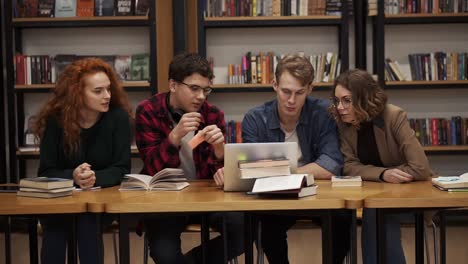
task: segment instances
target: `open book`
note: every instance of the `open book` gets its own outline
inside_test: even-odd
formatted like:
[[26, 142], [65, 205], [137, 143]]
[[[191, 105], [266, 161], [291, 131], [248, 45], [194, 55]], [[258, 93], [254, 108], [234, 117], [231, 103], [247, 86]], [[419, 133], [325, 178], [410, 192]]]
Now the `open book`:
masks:
[[451, 190], [452, 189], [468, 189], [468, 173], [465, 173], [459, 176], [440, 176], [436, 178], [432, 178], [432, 184], [436, 187], [442, 190], [447, 191]]
[[314, 195], [316, 194], [317, 185], [314, 185], [314, 179], [313, 175], [307, 174], [290, 174], [292, 175], [279, 176], [260, 178], [256, 179], [255, 183], [251, 192], [253, 194], [258, 194], [279, 195], [291, 197], [302, 197]]
[[170, 191], [181, 190], [190, 185], [185, 177], [182, 169], [172, 168], [165, 168], [152, 176], [141, 174], [126, 174], [124, 179], [122, 182], [119, 190], [153, 190]]

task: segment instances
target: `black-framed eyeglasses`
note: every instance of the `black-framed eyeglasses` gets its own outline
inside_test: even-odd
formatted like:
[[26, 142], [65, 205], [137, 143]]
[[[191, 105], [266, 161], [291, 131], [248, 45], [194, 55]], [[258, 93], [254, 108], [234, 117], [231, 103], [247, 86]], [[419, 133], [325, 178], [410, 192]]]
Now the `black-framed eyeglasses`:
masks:
[[205, 96], [207, 96], [212, 92], [212, 88], [210, 87], [201, 87], [197, 85], [192, 84], [188, 84], [182, 81], [178, 82], [180, 83], [187, 86], [193, 93], [198, 94], [201, 90]]
[[331, 98], [332, 102], [334, 106], [334, 107], [338, 108], [338, 107], [341, 101], [341, 104], [344, 109], [345, 107], [345, 109], [350, 107], [352, 103], [352, 99], [347, 97], [343, 97], [342, 99], [336, 98], [338, 97], [335, 97]]

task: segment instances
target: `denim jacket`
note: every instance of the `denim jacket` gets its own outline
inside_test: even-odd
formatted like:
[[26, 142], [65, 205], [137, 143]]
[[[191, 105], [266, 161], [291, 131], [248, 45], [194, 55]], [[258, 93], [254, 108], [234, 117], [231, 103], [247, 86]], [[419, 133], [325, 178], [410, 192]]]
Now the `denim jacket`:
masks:
[[[329, 102], [325, 100], [307, 97], [301, 112], [299, 121], [296, 129], [302, 154], [302, 158], [301, 162], [304, 164], [315, 163], [335, 175], [340, 175], [344, 162], [340, 147], [336, 124], [330, 115], [327, 110]], [[280, 126], [278, 111], [278, 103], [276, 99], [252, 109], [246, 114], [242, 122], [242, 139], [244, 143], [253, 142], [285, 142], [285, 135]]]

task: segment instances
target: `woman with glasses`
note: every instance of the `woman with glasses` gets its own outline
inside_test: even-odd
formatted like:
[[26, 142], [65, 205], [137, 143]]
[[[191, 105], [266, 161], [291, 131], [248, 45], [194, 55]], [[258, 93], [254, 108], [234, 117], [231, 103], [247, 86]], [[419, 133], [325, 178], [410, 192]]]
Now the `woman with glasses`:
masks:
[[[432, 175], [426, 155], [409, 124], [406, 114], [401, 108], [387, 103], [387, 96], [368, 72], [357, 69], [343, 72], [335, 81], [332, 93], [332, 104], [330, 110], [338, 124], [341, 141], [341, 147], [345, 160], [343, 175], [356, 175], [361, 176], [363, 180], [401, 184], [419, 180], [425, 180]], [[363, 263], [377, 263], [376, 248], [376, 214], [375, 209], [364, 209], [362, 224], [362, 249]], [[390, 215], [386, 216], [387, 263], [405, 263], [405, 258], [401, 243], [401, 233], [398, 215]]]

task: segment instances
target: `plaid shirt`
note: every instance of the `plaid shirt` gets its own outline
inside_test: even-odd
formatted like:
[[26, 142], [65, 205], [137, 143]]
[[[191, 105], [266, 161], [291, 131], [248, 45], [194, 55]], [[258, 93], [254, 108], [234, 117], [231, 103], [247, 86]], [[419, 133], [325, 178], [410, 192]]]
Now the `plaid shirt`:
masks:
[[[155, 95], [150, 98], [143, 101], [138, 105], [136, 112], [136, 141], [140, 155], [144, 163], [142, 173], [152, 175], [165, 168], [178, 168], [180, 165], [179, 151], [181, 147], [171, 143], [168, 137], [174, 126], [166, 101], [167, 93], [164, 93]], [[213, 146], [204, 141], [194, 149], [193, 156], [196, 172], [197, 179], [203, 179], [212, 178], [217, 169], [223, 166], [223, 160], [217, 160], [215, 155]], [[201, 130], [206, 126], [214, 124], [221, 129], [225, 136], [225, 126], [224, 113], [219, 109], [205, 101], [200, 110], [202, 118], [199, 128]]]

